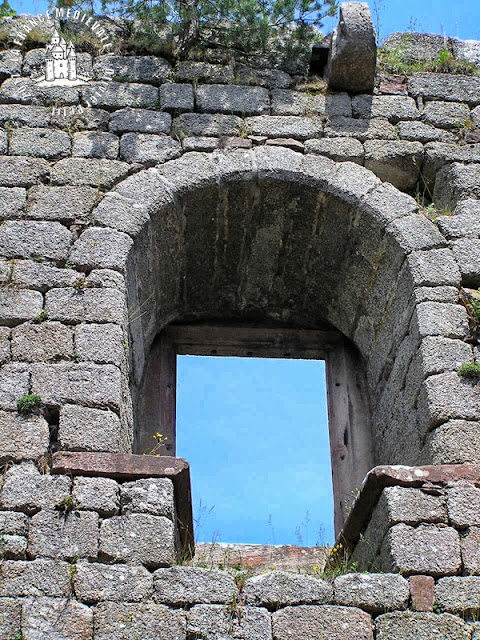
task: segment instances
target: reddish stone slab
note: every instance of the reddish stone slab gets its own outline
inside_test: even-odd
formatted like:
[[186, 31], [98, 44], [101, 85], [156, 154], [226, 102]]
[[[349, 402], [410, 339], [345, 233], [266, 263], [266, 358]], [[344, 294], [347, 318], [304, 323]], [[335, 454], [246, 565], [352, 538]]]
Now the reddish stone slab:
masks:
[[422, 612], [432, 612], [435, 598], [434, 590], [435, 584], [434, 578], [430, 576], [417, 575], [409, 577], [409, 583], [411, 598], [411, 607], [413, 611]]

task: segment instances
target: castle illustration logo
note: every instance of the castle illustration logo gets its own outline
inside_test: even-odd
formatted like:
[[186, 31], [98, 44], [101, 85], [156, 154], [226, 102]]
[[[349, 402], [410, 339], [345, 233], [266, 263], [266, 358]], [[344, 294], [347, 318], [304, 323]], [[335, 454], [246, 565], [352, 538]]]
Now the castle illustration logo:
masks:
[[67, 44], [64, 38], [60, 36], [59, 31], [55, 29], [50, 42], [46, 47], [46, 53], [44, 67], [44, 75], [34, 80], [41, 86], [75, 86], [84, 84], [90, 80], [90, 77], [78, 74], [77, 69], [77, 56], [74, 45], [71, 41]]

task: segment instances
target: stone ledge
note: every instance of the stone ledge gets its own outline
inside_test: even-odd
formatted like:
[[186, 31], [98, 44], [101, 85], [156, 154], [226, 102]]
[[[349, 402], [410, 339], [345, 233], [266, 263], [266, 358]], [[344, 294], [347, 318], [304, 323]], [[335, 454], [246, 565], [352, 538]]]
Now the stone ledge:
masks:
[[194, 554], [193, 519], [189, 463], [183, 459], [165, 456], [159, 457], [155, 456], [111, 453], [79, 452], [72, 452], [60, 451], [53, 454], [51, 473], [79, 476], [109, 477], [119, 481], [134, 480], [141, 478], [168, 478], [172, 480], [174, 486], [175, 500], [180, 539], [183, 555], [189, 556]]

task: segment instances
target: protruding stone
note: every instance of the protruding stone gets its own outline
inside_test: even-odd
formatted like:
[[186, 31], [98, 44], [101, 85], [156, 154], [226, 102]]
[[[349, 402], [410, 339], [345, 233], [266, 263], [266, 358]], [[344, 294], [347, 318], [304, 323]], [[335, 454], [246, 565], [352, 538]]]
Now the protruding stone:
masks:
[[435, 595], [434, 591], [435, 583], [434, 578], [430, 576], [415, 575], [410, 577], [408, 581], [411, 595], [411, 607], [413, 611], [422, 612], [432, 612], [435, 599]]
[[21, 416], [8, 412], [0, 411], [0, 463], [4, 463], [10, 460], [19, 461], [23, 459], [35, 459], [47, 453], [49, 443], [49, 432], [48, 423], [40, 416], [31, 415], [25, 416]]
[[76, 565], [76, 572], [74, 578], [74, 588], [77, 599], [88, 604], [92, 604], [106, 600], [114, 602], [126, 601], [131, 602], [141, 602], [150, 596], [153, 590], [153, 579], [148, 570], [141, 566], [109, 565], [80, 562]]
[[373, 614], [378, 614], [387, 611], [406, 609], [409, 598], [409, 591], [408, 582], [401, 576], [393, 574], [368, 574], [356, 573], [337, 577], [334, 584], [335, 598], [335, 604], [359, 608]]
[[288, 605], [311, 604], [330, 604], [333, 600], [333, 590], [331, 585], [326, 581], [309, 576], [295, 574], [277, 570], [252, 577], [245, 582], [243, 592], [247, 605], [259, 606], [274, 610]]
[[142, 479], [121, 484], [121, 496], [122, 514], [133, 513], [149, 513], [153, 515], [165, 516], [174, 521], [175, 513], [173, 484], [169, 478], [151, 478], [149, 479]]
[[56, 476], [41, 474], [33, 463], [24, 463], [12, 467], [7, 470], [0, 495], [0, 504], [3, 508], [32, 514], [42, 509], [53, 509], [56, 504], [67, 498], [70, 492], [71, 480], [66, 476], [58, 475]]
[[114, 480], [109, 478], [93, 477], [76, 477], [74, 481], [72, 494], [73, 500], [79, 509], [95, 511], [102, 517], [109, 517], [118, 514], [120, 507], [119, 484]]
[[153, 598], [155, 602], [177, 607], [196, 604], [223, 604], [231, 601], [232, 597], [236, 597], [238, 590], [232, 577], [225, 571], [180, 566], [162, 569], [158, 569], [153, 575], [155, 590]]
[[121, 425], [119, 417], [113, 412], [70, 404], [66, 404], [61, 408], [60, 415], [59, 434], [58, 434], [60, 446], [64, 449], [72, 451], [101, 451], [120, 452], [124, 450]]

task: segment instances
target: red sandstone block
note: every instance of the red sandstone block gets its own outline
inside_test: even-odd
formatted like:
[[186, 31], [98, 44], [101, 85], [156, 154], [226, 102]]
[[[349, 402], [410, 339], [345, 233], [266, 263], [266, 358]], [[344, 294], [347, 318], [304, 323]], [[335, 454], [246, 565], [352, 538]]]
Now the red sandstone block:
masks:
[[411, 607], [413, 611], [420, 612], [432, 612], [435, 597], [434, 594], [434, 589], [435, 583], [433, 577], [429, 576], [417, 575], [409, 577], [409, 582], [411, 598]]

